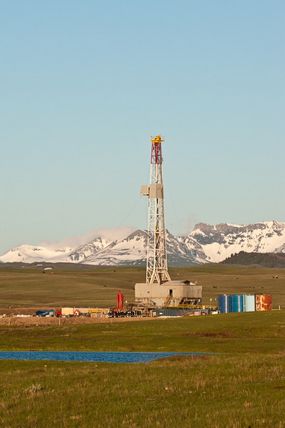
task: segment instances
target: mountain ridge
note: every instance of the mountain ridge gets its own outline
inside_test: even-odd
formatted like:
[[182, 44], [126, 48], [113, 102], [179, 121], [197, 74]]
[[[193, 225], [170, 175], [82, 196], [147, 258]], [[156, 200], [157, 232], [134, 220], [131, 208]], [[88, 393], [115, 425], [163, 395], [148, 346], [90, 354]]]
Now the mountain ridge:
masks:
[[[210, 225], [206, 223], [198, 223], [189, 234], [177, 236], [167, 230], [166, 236], [169, 265], [183, 265], [207, 263], [218, 263], [241, 251], [252, 253], [285, 253], [285, 222], [274, 221], [260, 222], [247, 225], [238, 225], [227, 223], [222, 223], [215, 225]], [[0, 256], [0, 262], [19, 262], [23, 263], [46, 262], [56, 262], [98, 265], [140, 265], [146, 262], [147, 232], [141, 229], [133, 230], [126, 228], [124, 233], [117, 234], [114, 229], [88, 239], [79, 245], [34, 245], [24, 244], [11, 249]]]

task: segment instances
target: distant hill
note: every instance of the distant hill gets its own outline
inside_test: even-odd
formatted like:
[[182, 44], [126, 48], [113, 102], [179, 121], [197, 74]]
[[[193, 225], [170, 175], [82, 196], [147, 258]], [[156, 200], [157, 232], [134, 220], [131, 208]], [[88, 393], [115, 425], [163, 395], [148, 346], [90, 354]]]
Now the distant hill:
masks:
[[224, 264], [228, 264], [249, 265], [257, 265], [266, 267], [281, 268], [285, 268], [285, 253], [255, 253], [257, 252], [250, 253], [242, 251], [237, 254], [234, 254], [220, 263]]

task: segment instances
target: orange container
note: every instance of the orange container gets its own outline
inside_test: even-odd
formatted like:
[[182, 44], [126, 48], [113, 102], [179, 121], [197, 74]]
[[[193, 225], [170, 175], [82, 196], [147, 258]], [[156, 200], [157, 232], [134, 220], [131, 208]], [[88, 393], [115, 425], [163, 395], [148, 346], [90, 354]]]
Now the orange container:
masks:
[[270, 295], [256, 295], [256, 311], [271, 311], [272, 309], [272, 296]]

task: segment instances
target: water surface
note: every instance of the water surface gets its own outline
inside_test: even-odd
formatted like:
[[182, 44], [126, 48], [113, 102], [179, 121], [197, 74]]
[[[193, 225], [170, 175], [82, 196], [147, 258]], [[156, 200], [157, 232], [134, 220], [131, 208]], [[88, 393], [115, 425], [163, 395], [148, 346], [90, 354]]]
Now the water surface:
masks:
[[93, 362], [125, 363], [144, 363], [164, 358], [176, 356], [182, 356], [197, 357], [207, 355], [207, 353], [199, 352], [99, 352], [61, 351], [0, 351], [0, 360], [29, 360], [34, 361], [38, 360], [43, 361], [70, 361]]

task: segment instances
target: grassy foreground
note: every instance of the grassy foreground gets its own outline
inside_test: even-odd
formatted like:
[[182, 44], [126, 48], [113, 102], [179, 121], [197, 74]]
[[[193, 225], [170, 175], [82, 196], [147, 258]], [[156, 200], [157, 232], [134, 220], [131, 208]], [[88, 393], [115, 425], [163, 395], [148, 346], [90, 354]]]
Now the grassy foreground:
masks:
[[0, 427], [46, 427], [56, 425], [64, 427], [204, 427], [285, 427], [285, 314], [283, 310], [270, 313], [234, 314], [206, 317], [134, 322], [118, 324], [72, 325], [53, 327], [0, 327], [0, 348], [8, 350], [18, 349], [144, 351], [210, 351], [218, 353], [213, 356], [196, 359], [188, 358], [173, 358], [146, 364], [114, 364], [0, 361]]

